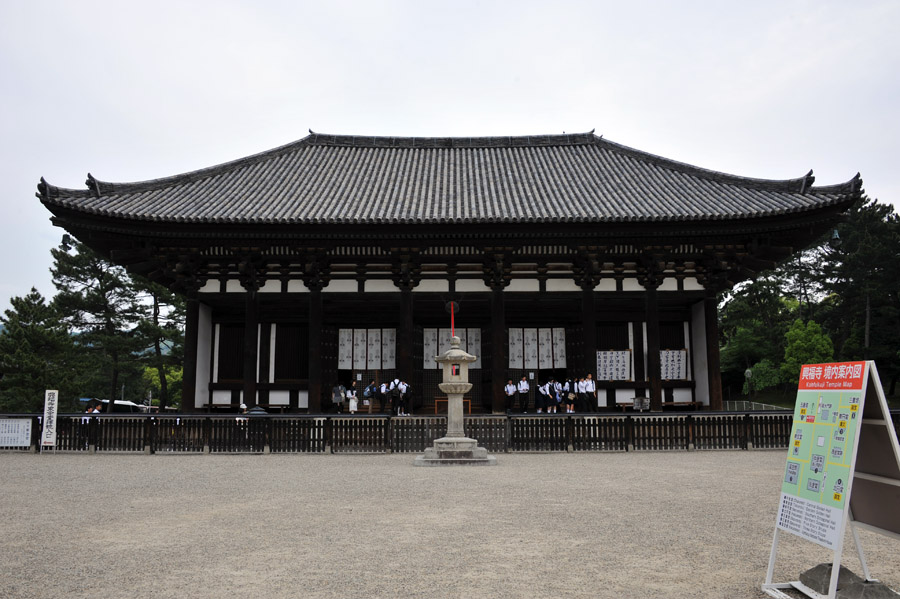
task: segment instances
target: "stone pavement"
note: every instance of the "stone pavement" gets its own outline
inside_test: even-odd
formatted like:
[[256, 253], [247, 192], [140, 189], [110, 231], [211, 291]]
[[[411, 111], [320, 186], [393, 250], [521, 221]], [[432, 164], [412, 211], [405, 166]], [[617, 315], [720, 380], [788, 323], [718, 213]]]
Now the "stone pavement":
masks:
[[[0, 597], [308, 597], [312, 598], [389, 597], [584, 597], [599, 598], [760, 597], [770, 550], [785, 455], [785, 451], [553, 454], [499, 454], [497, 468], [413, 468], [414, 454], [374, 455], [60, 455], [0, 454], [0, 554]], [[871, 533], [861, 532], [871, 573], [893, 588], [900, 588], [900, 541]], [[775, 581], [796, 580], [802, 571], [831, 558], [823, 548], [783, 534]], [[843, 565], [862, 573], [848, 533]]]

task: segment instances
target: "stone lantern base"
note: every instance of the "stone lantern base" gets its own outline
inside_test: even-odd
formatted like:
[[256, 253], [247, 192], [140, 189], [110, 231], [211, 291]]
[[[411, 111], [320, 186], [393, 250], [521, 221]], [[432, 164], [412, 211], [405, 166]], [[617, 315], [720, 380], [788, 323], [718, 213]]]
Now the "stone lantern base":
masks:
[[414, 465], [421, 466], [468, 465], [496, 465], [497, 461], [494, 456], [490, 456], [485, 448], [478, 447], [476, 440], [465, 437], [444, 437], [434, 441], [434, 446], [426, 449], [424, 454], [416, 457]]

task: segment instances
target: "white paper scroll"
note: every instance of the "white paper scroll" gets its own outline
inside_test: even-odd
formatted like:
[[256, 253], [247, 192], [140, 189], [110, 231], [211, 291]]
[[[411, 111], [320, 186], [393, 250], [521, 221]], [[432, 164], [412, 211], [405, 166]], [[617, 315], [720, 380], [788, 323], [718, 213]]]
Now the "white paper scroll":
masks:
[[559, 369], [560, 368], [567, 368], [566, 359], [566, 345], [565, 328], [553, 328], [552, 331], [553, 344], [554, 362], [554, 367]]
[[470, 364], [470, 369], [478, 369], [482, 368], [481, 353], [481, 329], [475, 328], [469, 328], [467, 331], [468, 338], [467, 339], [467, 352], [476, 356], [476, 361]]
[[611, 350], [607, 351], [597, 351], [597, 381], [628, 381], [632, 380], [631, 371], [631, 362], [632, 354], [631, 350]]
[[353, 366], [353, 329], [339, 329], [338, 369], [343, 370], [351, 370]]
[[367, 360], [366, 356], [367, 348], [367, 329], [354, 329], [353, 332], [354, 337], [353, 352], [353, 368], [357, 370], [364, 370], [367, 366]]
[[685, 380], [687, 377], [687, 350], [660, 350], [660, 366], [661, 372], [659, 377], [663, 380]]
[[553, 354], [552, 333], [552, 329], [546, 328], [538, 329], [538, 354], [539, 368], [544, 369], [553, 369]]
[[396, 329], [382, 329], [382, 369], [392, 369], [396, 368]]
[[538, 337], [536, 328], [524, 328], [523, 333], [524, 363], [524, 369], [534, 369], [538, 368]]
[[523, 348], [523, 330], [520, 328], [509, 328], [509, 349], [508, 353], [509, 359], [509, 368], [514, 369], [524, 369], [523, 361], [524, 359]]
[[437, 369], [438, 365], [433, 358], [438, 355], [437, 347], [438, 329], [432, 328], [427, 328], [423, 330], [423, 369]]
[[378, 370], [381, 366], [381, 355], [382, 351], [381, 336], [381, 329], [368, 329], [367, 350], [367, 368], [370, 370]]

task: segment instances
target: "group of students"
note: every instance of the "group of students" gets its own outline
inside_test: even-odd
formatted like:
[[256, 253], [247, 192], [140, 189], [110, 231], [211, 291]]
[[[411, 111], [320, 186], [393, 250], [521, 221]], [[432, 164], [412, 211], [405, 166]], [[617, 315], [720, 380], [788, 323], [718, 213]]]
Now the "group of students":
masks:
[[[571, 378], [562, 382], [556, 381], [552, 376], [545, 382], [537, 387], [535, 397], [535, 409], [537, 413], [558, 413], [595, 412], [598, 406], [596, 388], [592, 375], [588, 374], [585, 378]], [[525, 375], [516, 385], [510, 378], [504, 388], [507, 412], [512, 412], [517, 400], [521, 413], [527, 413], [529, 406], [529, 397], [530, 385]]]
[[[369, 402], [379, 401], [379, 413], [384, 413], [386, 407], [389, 403], [392, 415], [403, 416], [410, 416], [409, 409], [410, 385], [396, 377], [394, 380], [385, 382], [378, 386], [373, 378], [363, 390], [362, 395], [363, 405], [375, 405]], [[346, 400], [347, 410], [350, 414], [355, 414], [359, 409], [359, 399], [355, 380], [348, 389], [340, 383], [336, 383], [333, 389], [332, 400], [336, 411], [341, 414], [344, 410], [344, 404]]]

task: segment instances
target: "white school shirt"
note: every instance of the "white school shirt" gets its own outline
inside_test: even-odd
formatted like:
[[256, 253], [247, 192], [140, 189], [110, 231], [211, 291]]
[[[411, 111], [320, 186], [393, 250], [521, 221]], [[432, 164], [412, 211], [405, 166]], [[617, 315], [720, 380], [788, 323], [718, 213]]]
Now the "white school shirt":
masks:
[[530, 387], [527, 381], [519, 381], [517, 388], [520, 393], [526, 393], [529, 391]]
[[559, 394], [561, 393], [563, 389], [563, 385], [557, 381], [556, 383], [555, 381], [554, 387], [558, 395]]
[[584, 380], [583, 380], [576, 382], [577, 388], [577, 393], [585, 393], [586, 391], [586, 384]]
[[567, 381], [563, 384], [562, 388], [564, 392], [568, 393], [570, 390], [570, 385], [569, 381]]
[[594, 379], [590, 379], [586, 381], [585, 382], [585, 391], [592, 394], [595, 390], [595, 384], [593, 380]]
[[355, 388], [347, 388], [346, 393], [346, 397], [349, 399], [355, 399], [356, 397], [357, 392]]
[[386, 382], [381, 384], [380, 389], [380, 393], [386, 395], [388, 392], [388, 385]]
[[550, 383], [548, 382], [541, 386], [538, 386], [538, 391], [543, 395], [549, 395], [549, 389]]
[[399, 386], [400, 391], [401, 395], [405, 395], [407, 391], [408, 387], [408, 384], [404, 382], [400, 382], [398, 386]]
[[516, 393], [517, 389], [516, 385], [511, 384], [509, 384], [505, 386], [505, 392], [507, 396], [510, 396]]

